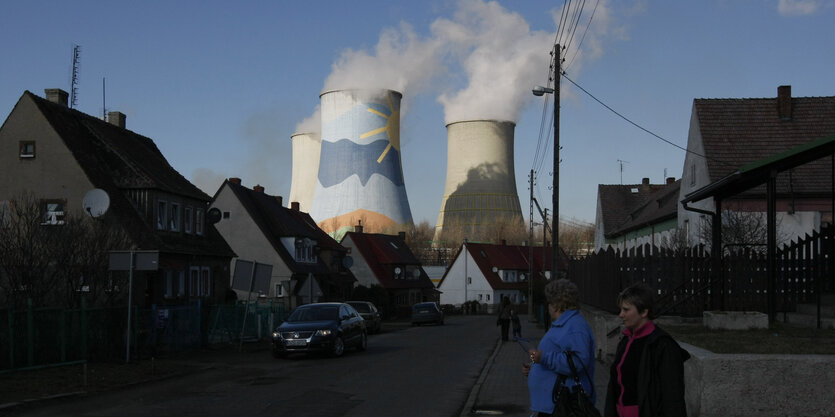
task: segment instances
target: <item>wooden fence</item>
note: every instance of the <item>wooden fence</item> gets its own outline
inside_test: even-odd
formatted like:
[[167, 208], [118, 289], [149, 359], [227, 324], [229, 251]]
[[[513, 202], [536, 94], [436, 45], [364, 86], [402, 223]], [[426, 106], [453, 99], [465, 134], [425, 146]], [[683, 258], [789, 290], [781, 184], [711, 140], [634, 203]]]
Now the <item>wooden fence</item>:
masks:
[[[584, 257], [570, 260], [568, 277], [579, 286], [583, 303], [617, 314], [616, 298], [622, 289], [636, 282], [643, 282], [657, 290], [657, 310], [665, 314], [698, 317], [706, 310], [749, 311], [768, 312], [768, 273], [766, 252], [754, 249], [726, 247], [722, 255], [720, 273], [714, 274], [711, 254], [701, 247], [676, 252], [647, 245], [622, 252], [611, 248]], [[815, 303], [818, 294], [835, 293], [835, 277], [833, 235], [835, 227], [828, 225], [810, 235], [784, 246], [777, 251], [777, 273], [775, 287], [775, 308], [777, 312], [794, 312], [798, 303]]]

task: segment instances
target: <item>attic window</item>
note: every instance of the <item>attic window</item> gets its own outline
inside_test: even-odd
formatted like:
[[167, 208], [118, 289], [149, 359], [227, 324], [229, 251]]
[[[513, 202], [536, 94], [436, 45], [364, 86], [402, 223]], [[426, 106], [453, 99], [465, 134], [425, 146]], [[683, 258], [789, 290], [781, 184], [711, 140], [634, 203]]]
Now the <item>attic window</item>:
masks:
[[19, 159], [28, 159], [35, 158], [35, 141], [19, 141]]
[[486, 258], [487, 257], [485, 252], [482, 250], [481, 249], [480, 253], [483, 258]]
[[399, 249], [397, 245], [393, 242], [389, 241], [391, 242], [389, 242], [392, 247], [397, 250], [398, 249]]
[[637, 187], [633, 187], [632, 189], [631, 187], [631, 193], [633, 193], [634, 194], [639, 192], [639, 189]]

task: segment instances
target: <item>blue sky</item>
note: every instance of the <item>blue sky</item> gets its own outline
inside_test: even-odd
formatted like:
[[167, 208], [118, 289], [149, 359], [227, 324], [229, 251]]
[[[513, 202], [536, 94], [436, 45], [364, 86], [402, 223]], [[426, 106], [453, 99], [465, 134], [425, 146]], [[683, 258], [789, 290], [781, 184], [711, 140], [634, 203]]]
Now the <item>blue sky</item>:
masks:
[[[547, 83], [549, 53], [557, 36], [562, 2], [525, 0], [490, 2], [475, 0], [278, 2], [274, 1], [155, 1], [129, 2], [5, 0], [0, 3], [0, 115], [4, 120], [25, 89], [42, 96], [44, 88], [70, 88], [73, 44], [82, 46], [77, 109], [92, 115], [102, 115], [102, 80], [106, 78], [106, 109], [126, 113], [128, 129], [152, 138], [175, 169], [212, 196], [225, 177], [241, 177], [245, 186], [263, 185], [268, 193], [289, 196], [291, 168], [291, 136], [314, 120], [322, 90], [380, 83], [404, 93], [400, 136], [404, 178], [414, 221], [436, 222], [444, 190], [446, 162], [446, 124], [448, 118], [495, 117], [515, 119], [515, 171], [523, 214], [528, 218], [528, 171], [537, 168], [535, 195], [543, 207], [551, 207], [551, 111], [529, 88]], [[604, 0], [586, 2], [564, 66], [568, 78], [632, 121], [685, 148], [694, 98], [776, 97], [778, 85], [791, 85], [793, 96], [835, 96], [835, 24], [835, 2], [820, 0], [706, 0], [702, 1]], [[594, 222], [597, 184], [639, 183], [644, 176], [659, 184], [666, 176], [680, 178], [685, 152], [632, 126], [563, 79], [560, 117], [560, 210], [562, 218]], [[506, 108], [489, 108], [483, 104], [502, 103]]]

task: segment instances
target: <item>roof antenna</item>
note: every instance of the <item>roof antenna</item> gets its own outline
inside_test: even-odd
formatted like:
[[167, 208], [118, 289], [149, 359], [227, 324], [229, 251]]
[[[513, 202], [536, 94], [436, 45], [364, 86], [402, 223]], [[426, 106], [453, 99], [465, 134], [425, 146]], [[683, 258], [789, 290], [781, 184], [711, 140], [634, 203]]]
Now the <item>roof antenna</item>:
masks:
[[629, 163], [629, 161], [621, 160], [622, 159], [617, 159], [620, 165], [620, 182], [621, 186], [623, 183], [623, 177], [622, 179], [623, 169], [624, 163]]
[[102, 108], [103, 112], [102, 115], [102, 119], [103, 121], [107, 121], [106, 114], [107, 116], [106, 104], [105, 83], [105, 77], [103, 77], [102, 80]]
[[77, 91], [78, 77], [80, 61], [80, 46], [75, 44], [73, 46], [72, 75], [71, 76], [71, 87], [70, 108], [75, 108], [77, 101]]

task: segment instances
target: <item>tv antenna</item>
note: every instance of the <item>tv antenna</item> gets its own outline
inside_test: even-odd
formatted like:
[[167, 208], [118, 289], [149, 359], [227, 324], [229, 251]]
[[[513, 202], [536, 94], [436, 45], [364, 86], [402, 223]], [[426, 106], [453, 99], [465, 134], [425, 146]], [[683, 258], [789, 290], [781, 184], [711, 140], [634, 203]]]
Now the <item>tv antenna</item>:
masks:
[[617, 159], [620, 165], [620, 183], [622, 186], [623, 182], [623, 168], [625, 163], [629, 163], [629, 161], [621, 160], [622, 159]]
[[80, 45], [73, 44], [73, 49], [72, 70], [71, 79], [71, 86], [70, 90], [71, 94], [70, 99], [70, 108], [74, 108], [77, 103], [77, 91], [78, 77], [80, 61]]

